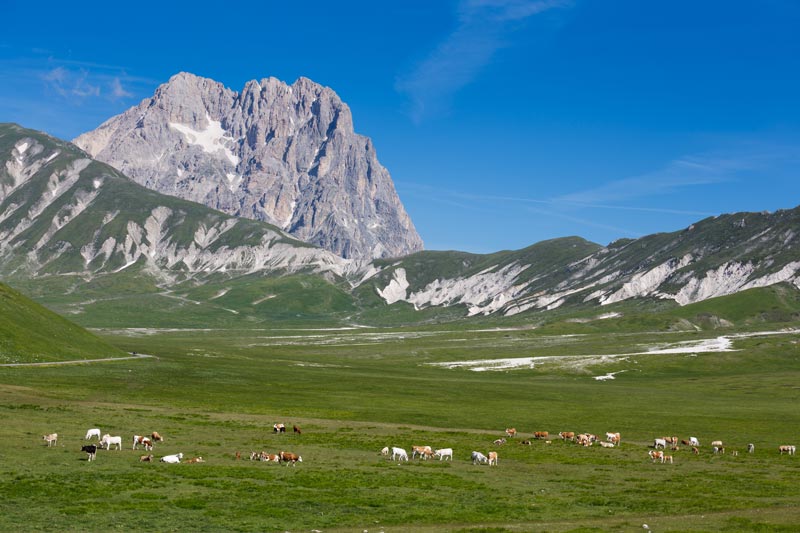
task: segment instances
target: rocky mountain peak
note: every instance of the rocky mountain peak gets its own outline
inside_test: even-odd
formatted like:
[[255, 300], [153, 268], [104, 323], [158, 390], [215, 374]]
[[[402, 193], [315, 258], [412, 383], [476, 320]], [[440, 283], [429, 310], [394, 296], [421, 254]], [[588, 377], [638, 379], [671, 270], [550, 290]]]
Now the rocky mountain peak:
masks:
[[232, 215], [267, 221], [310, 243], [316, 244], [347, 258], [368, 259], [406, 255], [422, 249], [422, 242], [399, 199], [388, 171], [379, 163], [370, 139], [354, 133], [351, 111], [333, 90], [301, 77], [290, 85], [272, 77], [247, 82], [241, 92], [232, 91], [216, 81], [181, 72], [159, 87], [153, 96], [73, 141], [95, 158], [110, 164], [146, 187], [213, 207]]

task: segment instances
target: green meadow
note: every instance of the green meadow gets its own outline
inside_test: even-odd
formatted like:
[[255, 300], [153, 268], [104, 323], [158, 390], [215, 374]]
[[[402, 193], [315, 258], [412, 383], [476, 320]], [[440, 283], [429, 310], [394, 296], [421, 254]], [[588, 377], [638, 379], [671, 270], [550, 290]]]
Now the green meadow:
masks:
[[[540, 329], [451, 326], [337, 329], [286, 327], [277, 324], [259, 329], [93, 330], [105, 341], [122, 350], [154, 355], [149, 359], [58, 366], [0, 367], [0, 530], [51, 531], [148, 530], [175, 531], [643, 531], [646, 524], [651, 531], [796, 531], [800, 518], [800, 458], [777, 453], [780, 444], [800, 444], [800, 337], [790, 321], [743, 329], [784, 332], [735, 338], [729, 352], [641, 353], [738, 333], [736, 329], [709, 331], [632, 330], [614, 332], [611, 321], [608, 328], [576, 324]], [[154, 457], [175, 453], [205, 458], [202, 464], [140, 463], [141, 450], [132, 451], [132, 435], [160, 431], [166, 442], [155, 444]], [[383, 446], [400, 446], [411, 452], [411, 445], [454, 448], [454, 461], [393, 461], [379, 454]], [[683, 446], [673, 453], [674, 464], [653, 464], [647, 455], [654, 437], [700, 438], [700, 455]], [[522, 368], [480, 372], [428, 363], [548, 356]], [[558, 431], [622, 433], [618, 448], [583, 447], [557, 439]], [[93, 463], [80, 451], [87, 428], [123, 437], [123, 450], [101, 450]], [[292, 451], [304, 457], [295, 467], [248, 460], [250, 451]], [[499, 452], [498, 466], [471, 465], [471, 450]], [[550, 431], [551, 440], [520, 444], [536, 431]], [[502, 446], [492, 444], [513, 426], [519, 434]], [[714, 456], [710, 441], [723, 440], [727, 453]], [[41, 435], [58, 432], [58, 444], [48, 449]], [[275, 422], [287, 424], [287, 434], [273, 434]], [[746, 453], [747, 443], [755, 444], [755, 454]], [[594, 380], [614, 372], [614, 379]]]

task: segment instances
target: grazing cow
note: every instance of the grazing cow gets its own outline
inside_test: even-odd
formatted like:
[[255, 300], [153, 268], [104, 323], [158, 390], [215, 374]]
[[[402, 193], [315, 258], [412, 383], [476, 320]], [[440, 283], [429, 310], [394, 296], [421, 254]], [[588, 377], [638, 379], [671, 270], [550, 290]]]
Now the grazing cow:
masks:
[[690, 437], [689, 440], [689, 445], [694, 446], [700, 446], [699, 440], [695, 437]]
[[714, 447], [723, 447], [723, 445], [722, 441], [718, 440], [714, 440], [716, 441], [712, 441], [711, 446]]
[[606, 439], [607, 441], [616, 445], [619, 445], [621, 438], [619, 431], [614, 433], [610, 432], [606, 432]]
[[613, 442], [609, 442], [601, 441], [600, 444], [602, 447], [607, 448], [612, 448], [615, 446]]
[[101, 438], [101, 433], [100, 429], [96, 428], [88, 429], [84, 440], [88, 440], [95, 436], [99, 439]]
[[747, 447], [748, 454], [749, 453], [754, 453], [755, 447], [753, 443], [749, 443]]
[[408, 456], [406, 451], [402, 448], [396, 447], [391, 447], [391, 460], [402, 460], [409, 461]]
[[416, 458], [417, 455], [424, 459], [427, 459], [429, 455], [428, 452], [432, 453], [432, 448], [429, 446], [412, 445], [412, 458]]
[[137, 450], [137, 445], [141, 444], [147, 452], [153, 449], [153, 445], [151, 439], [145, 436], [133, 435], [133, 450]]
[[88, 461], [96, 460], [97, 445], [93, 444], [90, 445], [86, 445], [82, 446], [81, 451], [86, 452], [88, 455]]
[[205, 462], [203, 458], [200, 456], [199, 456], [188, 460], [187, 463], [190, 464], [197, 463], [201, 463]]
[[294, 425], [293, 426], [293, 432], [298, 434], [302, 434], [302, 432], [300, 428], [298, 426]]
[[438, 455], [440, 461], [446, 458], [448, 458], [452, 461], [453, 456], [453, 452], [452, 448], [442, 448], [444, 449], [439, 449], [434, 452], [434, 456]]
[[157, 432], [155, 432], [155, 431], [151, 433], [150, 437], [153, 442], [163, 442], [164, 440], [162, 436]]
[[50, 447], [54, 445], [57, 445], [58, 434], [56, 433], [52, 433], [54, 434], [43, 435], [43, 440], [46, 441], [48, 447]]
[[112, 445], [116, 445], [118, 450], [121, 450], [122, 436], [113, 436], [113, 437], [108, 434], [104, 434], [99, 444], [101, 448], [104, 448], [110, 450]]
[[507, 442], [505, 438], [501, 438], [494, 441], [492, 442], [496, 445], [502, 445], [506, 443]]
[[534, 434], [534, 439], [541, 439], [543, 440], [548, 438], [550, 434], [546, 431], [536, 431]]
[[662, 463], [664, 462], [664, 451], [651, 450], [648, 452], [652, 461], [655, 462], [658, 460]]
[[154, 458], [155, 457], [151, 454], [147, 454], [149, 455], [144, 455], [140, 456], [139, 461], [142, 462], [152, 462]]
[[592, 445], [594, 441], [593, 436], [588, 434], [581, 434], [577, 436], [577, 443], [583, 446], [587, 447]]
[[673, 436], [671, 437], [667, 436], [663, 438], [667, 444], [676, 445], [678, 442], [678, 438], [677, 436]]
[[698, 448], [694, 446], [692, 446], [692, 448], [693, 454], [698, 455], [700, 453]]
[[713, 446], [713, 448], [712, 449], [714, 454], [724, 454], [725, 452], [725, 448], [721, 446]]
[[779, 447], [779, 451], [782, 456], [785, 452], [786, 453], [790, 455], [795, 455], [796, 447], [795, 445], [780, 445]]
[[268, 454], [262, 451], [261, 460], [268, 462], [275, 462], [280, 463], [280, 455], [276, 454]]
[[273, 432], [276, 433], [285, 433], [286, 429], [285, 430], [285, 425], [282, 423], [277, 423], [273, 425]]
[[180, 463], [182, 458], [183, 458], [183, 454], [181, 453], [177, 453], [179, 454], [168, 455], [161, 458], [160, 461], [161, 462], [172, 464]]
[[663, 458], [662, 463], [668, 462], [671, 464], [673, 464], [673, 456], [671, 455], [664, 455]]
[[384, 456], [388, 456], [389, 454], [389, 447], [387, 446], [382, 449], [380, 453]]
[[569, 440], [573, 442], [575, 441], [575, 433], [570, 431], [571, 432], [561, 432], [558, 434], [561, 439], [567, 441], [565, 440]]
[[658, 449], [660, 447], [663, 449], [667, 448], [666, 447], [666, 440], [662, 438], [658, 438], [654, 439], [654, 449]]
[[531, 441], [526, 439], [527, 440], [523, 440], [519, 443], [522, 445], [526, 445], [530, 446], [532, 444]]
[[477, 464], [486, 463], [488, 462], [488, 458], [483, 454], [481, 452], [473, 451], [471, 455], [473, 465]]
[[279, 455], [280, 462], [285, 462], [293, 466], [298, 462], [302, 462], [302, 457], [294, 453], [281, 451]]
[[510, 438], [515, 437], [517, 432], [518, 431], [514, 428], [507, 428], [505, 431], [506, 435]]
[[497, 452], [491, 451], [488, 454], [488, 462], [489, 466], [493, 465], [497, 466], [498, 459], [498, 455]]

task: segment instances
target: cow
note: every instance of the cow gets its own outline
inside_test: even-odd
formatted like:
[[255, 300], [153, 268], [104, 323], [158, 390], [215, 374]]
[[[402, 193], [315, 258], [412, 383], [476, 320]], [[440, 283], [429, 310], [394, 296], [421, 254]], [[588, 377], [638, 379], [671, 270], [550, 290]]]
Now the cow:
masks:
[[88, 429], [84, 440], [88, 440], [95, 436], [99, 439], [101, 438], [101, 433], [100, 429], [96, 428]]
[[121, 446], [122, 440], [121, 436], [113, 436], [113, 437], [108, 434], [104, 434], [100, 442], [100, 447], [110, 450], [112, 445], [116, 445], [118, 450], [121, 450]]
[[439, 449], [435, 450], [434, 455], [434, 456], [438, 455], [439, 456], [439, 460], [441, 461], [446, 458], [449, 458], [452, 462], [453, 452], [452, 448], [442, 448], [444, 449]]
[[690, 441], [685, 439], [682, 439], [681, 442], [681, 444], [685, 446], [689, 446], [690, 445]]
[[201, 463], [205, 462], [203, 458], [200, 456], [199, 456], [188, 460], [187, 463], [190, 464], [197, 463]]
[[490, 451], [488, 454], [488, 462], [489, 466], [493, 465], [497, 466], [498, 458], [498, 453], [494, 451]]
[[723, 445], [722, 441], [718, 440], [714, 440], [716, 441], [712, 441], [711, 446], [714, 447], [723, 447]]
[[569, 440], [573, 442], [575, 441], [575, 433], [570, 431], [571, 432], [559, 432], [559, 436], [563, 441]]
[[518, 431], [514, 428], [507, 428], [505, 431], [506, 435], [510, 438], [515, 437], [517, 432]]
[[664, 451], [650, 450], [648, 453], [652, 461], [655, 462], [658, 460], [662, 463], [664, 462]]
[[521, 443], [519, 444], [524, 445], [528, 445], [528, 446], [532, 445], [531, 441], [526, 439], [519, 442]]
[[654, 439], [654, 446], [653, 444], [654, 449], [658, 449], [660, 447], [663, 449], [667, 448], [666, 447], [666, 440], [662, 438], [658, 438]]
[[299, 435], [300, 434], [302, 434], [302, 432], [300, 428], [296, 425], [293, 425], [293, 432]]
[[662, 463], [668, 462], [671, 464], [673, 464], [673, 456], [671, 455], [664, 455], [663, 458]]
[[88, 461], [96, 460], [97, 445], [93, 444], [90, 445], [86, 445], [82, 446], [81, 451], [86, 452], [88, 455]]
[[494, 441], [492, 443], [498, 446], [505, 444], [507, 442], [505, 438], [501, 438]]
[[594, 441], [592, 438], [592, 435], [586, 434], [581, 434], [576, 437], [577, 441], [577, 443], [583, 446], [587, 447], [592, 445]]
[[725, 448], [721, 446], [713, 446], [712, 449], [714, 454], [724, 454], [725, 452]]
[[389, 454], [389, 447], [387, 446], [382, 449], [380, 453], [384, 456], [388, 456]]
[[695, 437], [690, 437], [689, 440], [689, 445], [699, 447], [700, 445], [699, 440]]
[[755, 447], [753, 443], [749, 443], [747, 446], [747, 449], [748, 453], [754, 453]]
[[241, 460], [241, 453], [240, 451], [236, 451], [234, 457], [235, 460]]
[[47, 444], [48, 448], [52, 446], [57, 445], [58, 435], [57, 433], [52, 433], [54, 434], [43, 435], [43, 439]]
[[182, 458], [183, 458], [183, 454], [181, 453], [177, 453], [179, 454], [168, 455], [161, 458], [160, 461], [161, 462], [172, 464], [180, 463]]
[[163, 438], [159, 433], [155, 431], [151, 433], [150, 437], [153, 442], [164, 442]]
[[406, 451], [402, 448], [396, 447], [391, 447], [391, 460], [402, 460], [409, 461], [408, 456]]
[[417, 455], [424, 459], [428, 459], [428, 452], [432, 453], [432, 448], [429, 446], [412, 445], [412, 458], [416, 458]]
[[619, 445], [621, 437], [619, 432], [606, 432], [606, 440], [610, 443], [617, 445]]
[[137, 445], [141, 444], [146, 451], [150, 451], [154, 448], [152, 442], [150, 438], [144, 436], [134, 435], [133, 438], [133, 450], [137, 450]]
[[692, 446], [692, 450], [693, 454], [698, 455], [700, 454], [698, 447], [694, 446]]
[[154, 458], [155, 457], [151, 454], [147, 454], [149, 455], [144, 455], [140, 456], [139, 461], [142, 462], [152, 462]]
[[796, 447], [795, 445], [780, 445], [779, 448], [780, 455], [782, 455], [786, 453], [789, 455], [795, 455]]
[[605, 448], [612, 448], [615, 446], [613, 442], [609, 442], [601, 441], [599, 445]]
[[287, 452], [281, 451], [279, 455], [280, 459], [280, 462], [285, 462], [293, 466], [298, 462], [302, 462], [302, 457], [298, 455], [291, 452]]
[[268, 454], [262, 451], [261, 460], [269, 462], [275, 462], [280, 463], [280, 455], [276, 454]]
[[285, 425], [282, 423], [277, 423], [273, 425], [273, 432], [276, 433], [285, 433], [286, 429], [285, 430]]
[[471, 455], [472, 459], [472, 464], [474, 465], [488, 462], [488, 460], [486, 456], [480, 452], [476, 451], [473, 451]]
[[550, 434], [546, 431], [535, 431], [534, 434], [533, 438], [536, 439], [541, 439], [543, 440], [548, 438]]
[[665, 442], [672, 445], [676, 445], [677, 444], [679, 440], [677, 436], [671, 436], [673, 437], [665, 436], [667, 437], [662, 437]]

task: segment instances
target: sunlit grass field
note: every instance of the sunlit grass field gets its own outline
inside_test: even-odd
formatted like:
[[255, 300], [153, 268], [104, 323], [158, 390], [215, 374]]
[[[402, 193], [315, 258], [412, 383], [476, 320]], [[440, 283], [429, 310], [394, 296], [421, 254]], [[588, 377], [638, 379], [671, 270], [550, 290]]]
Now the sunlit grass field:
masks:
[[[152, 358], [70, 366], [0, 368], [0, 530], [313, 531], [644, 531], [645, 523], [651, 531], [796, 531], [800, 520], [800, 458], [777, 453], [780, 444], [800, 444], [800, 334], [792, 332], [734, 339], [733, 352], [648, 354], [603, 359], [598, 356], [575, 366], [569, 356], [535, 363], [532, 367], [486, 373], [432, 366], [427, 363], [503, 358], [631, 354], [721, 335], [713, 332], [592, 333], [577, 335], [546, 335], [532, 329], [482, 330], [434, 328], [285, 329], [278, 326], [257, 330], [102, 330], [94, 332], [123, 350], [156, 355]], [[172, 453], [204, 457], [205, 464], [140, 464], [141, 450], [131, 451], [132, 435], [159, 431], [167, 440], [156, 444], [155, 458]], [[378, 453], [384, 446], [410, 448], [414, 444], [454, 448], [454, 461], [392, 461]], [[700, 438], [700, 456], [685, 447], [673, 452], [674, 464], [652, 464], [647, 453], [654, 437]], [[100, 451], [91, 464], [80, 450], [87, 428], [123, 436], [123, 450]], [[558, 431], [623, 434], [619, 448], [582, 447], [558, 440]], [[248, 460], [250, 451], [292, 451], [304, 457], [295, 467]], [[471, 450], [499, 452], [498, 466], [471, 465]], [[520, 445], [535, 431], [549, 431], [553, 438]], [[493, 445], [509, 426], [519, 434], [504, 445]], [[41, 435], [58, 432], [58, 445], [48, 449]], [[710, 441], [723, 440], [725, 455], [711, 453]], [[276, 421], [287, 424], [287, 434], [272, 433]], [[615, 372], [615, 379], [599, 381], [593, 378]], [[755, 444], [755, 454], [746, 453], [747, 443]]]

